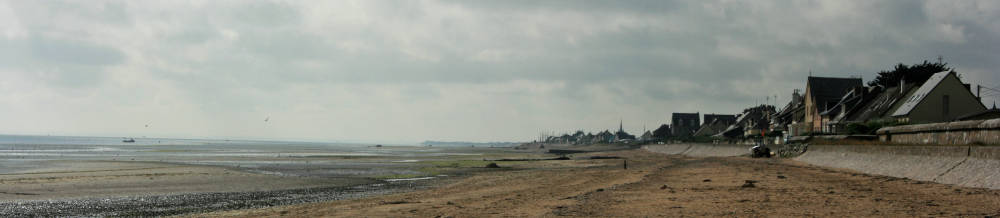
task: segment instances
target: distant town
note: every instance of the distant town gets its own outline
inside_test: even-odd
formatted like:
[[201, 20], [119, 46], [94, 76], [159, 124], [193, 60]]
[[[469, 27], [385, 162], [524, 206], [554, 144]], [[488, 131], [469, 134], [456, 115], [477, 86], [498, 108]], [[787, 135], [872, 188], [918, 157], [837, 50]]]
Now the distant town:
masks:
[[[996, 87], [972, 86], [944, 62], [925, 62], [912, 65], [898, 64], [893, 69], [879, 72], [876, 78], [865, 84], [862, 78], [846, 78], [813, 76], [811, 72], [805, 83], [805, 91], [792, 90], [791, 100], [781, 108], [765, 104], [749, 106], [737, 114], [672, 113], [670, 123], [661, 125], [653, 130], [646, 130], [638, 136], [625, 132], [620, 122], [616, 132], [607, 130], [596, 133], [577, 131], [560, 135], [542, 135], [536, 142], [582, 145], [589, 144], [624, 143], [714, 142], [782, 144], [819, 138], [842, 140], [849, 139], [916, 144], [953, 144], [998, 143], [985, 134], [982, 138], [968, 137], [957, 139], [947, 136], [891, 137], [895, 134], [920, 133], [929, 130], [955, 132], [952, 130], [975, 131], [968, 126], [982, 126], [975, 122], [1000, 118], [995, 102], [990, 109], [983, 104], [981, 96], [985, 93], [994, 95], [1000, 92]], [[925, 124], [920, 131], [908, 131], [913, 124]], [[964, 123], [953, 123], [957, 121], [969, 121]]]

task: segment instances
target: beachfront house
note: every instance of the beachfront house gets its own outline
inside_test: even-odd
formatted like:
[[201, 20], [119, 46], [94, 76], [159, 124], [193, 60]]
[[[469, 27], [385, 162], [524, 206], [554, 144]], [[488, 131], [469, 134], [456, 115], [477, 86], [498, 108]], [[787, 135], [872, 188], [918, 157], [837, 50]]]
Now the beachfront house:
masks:
[[958, 76], [953, 72], [944, 71], [934, 74], [915, 91], [908, 95], [903, 103], [892, 113], [892, 117], [901, 123], [907, 123], [914, 124], [923, 123], [946, 122], [955, 120], [960, 117], [972, 114], [980, 113], [988, 110], [970, 90], [970, 85], [962, 83]]
[[879, 95], [881, 88], [877, 86], [869, 87], [863, 87], [859, 86], [850, 89], [834, 106], [820, 113], [823, 125], [822, 132], [827, 133], [842, 134], [846, 128], [846, 126], [854, 121], [846, 119], [856, 113], [872, 99]]
[[643, 142], [647, 142], [655, 140], [654, 139], [653, 135], [651, 131], [647, 130], [640, 136], [639, 140]]
[[793, 90], [792, 98], [788, 104], [781, 110], [773, 116], [771, 118], [771, 131], [782, 133], [783, 138], [786, 138], [790, 136], [800, 135], [804, 130], [804, 125], [800, 125], [804, 119], [804, 99], [798, 89]]
[[744, 110], [744, 117], [746, 118], [741, 119], [743, 130], [743, 137], [755, 137], [759, 136], [763, 133], [767, 132], [770, 126], [770, 117], [777, 113], [774, 106], [770, 105], [761, 105], [750, 108]]
[[715, 135], [727, 129], [732, 124], [736, 123], [736, 115], [716, 114], [704, 114], [704, 123], [692, 134], [695, 136], [710, 136]]
[[719, 133], [727, 129], [731, 124], [727, 124], [720, 120], [713, 120], [711, 121], [707, 121], [702, 125], [700, 126], [698, 130], [693, 133], [694, 136], [711, 136]]
[[672, 130], [672, 135], [676, 137], [681, 137], [692, 136], [695, 131], [699, 128], [700, 124], [700, 120], [699, 113], [673, 113], [671, 126]]
[[824, 123], [821, 113], [827, 111], [837, 105], [837, 104], [846, 93], [858, 87], [863, 87], [861, 78], [843, 78], [821, 77], [814, 77], [810, 76], [807, 81], [807, 85], [805, 93], [805, 118], [804, 122], [807, 132], [823, 132]]
[[759, 137], [762, 131], [768, 131], [771, 122], [770, 117], [776, 113], [774, 106], [768, 105], [759, 105], [753, 107], [747, 108], [739, 115], [736, 118], [735, 123], [729, 126], [724, 130], [713, 136], [733, 139], [734, 138], [752, 138]]
[[848, 102], [857, 97], [862, 97], [861, 101], [851, 107], [842, 107], [843, 112], [832, 118], [828, 124], [828, 129], [833, 129], [834, 133], [841, 134], [851, 134], [845, 130], [847, 126], [853, 123], [862, 124], [867, 122], [878, 121], [884, 122], [894, 120], [891, 116], [891, 113], [900, 107], [905, 101], [904, 99], [914, 92], [920, 83], [909, 83], [901, 80], [900, 85], [889, 87], [876, 86], [867, 88], [868, 93], [861, 96], [845, 96], [838, 105], [849, 105]]
[[602, 143], [612, 143], [615, 139], [615, 134], [611, 133], [609, 130], [607, 130], [597, 133], [591, 143], [593, 144]]
[[736, 115], [728, 114], [704, 114], [704, 120], [703, 118], [704, 123], [709, 123], [717, 120], [723, 124], [728, 125], [730, 125], [736, 122]]

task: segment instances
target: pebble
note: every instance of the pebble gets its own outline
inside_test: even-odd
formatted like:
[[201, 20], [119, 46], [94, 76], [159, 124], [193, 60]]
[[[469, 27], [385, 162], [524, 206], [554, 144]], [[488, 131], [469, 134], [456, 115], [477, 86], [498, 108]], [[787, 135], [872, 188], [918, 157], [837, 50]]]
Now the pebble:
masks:
[[427, 187], [430, 183], [426, 181], [406, 181], [404, 182], [383, 182], [345, 187], [341, 186], [269, 191], [179, 194], [173, 195], [119, 197], [107, 198], [94, 198], [63, 200], [40, 200], [5, 202], [0, 202], [0, 217], [117, 217], [122, 216], [133, 217], [166, 216], [217, 211], [256, 208], [337, 200], [354, 199], [387, 194], [397, 193], [418, 188]]

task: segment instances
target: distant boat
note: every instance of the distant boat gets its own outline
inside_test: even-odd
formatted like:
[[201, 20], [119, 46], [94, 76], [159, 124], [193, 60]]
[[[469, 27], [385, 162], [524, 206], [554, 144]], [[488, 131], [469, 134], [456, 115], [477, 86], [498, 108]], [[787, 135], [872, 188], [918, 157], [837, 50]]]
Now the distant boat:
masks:
[[135, 142], [134, 138], [125, 138], [127, 139], [123, 139], [122, 142], [125, 143], [133, 143]]
[[383, 146], [381, 144], [377, 144], [375, 147], [379, 148]]

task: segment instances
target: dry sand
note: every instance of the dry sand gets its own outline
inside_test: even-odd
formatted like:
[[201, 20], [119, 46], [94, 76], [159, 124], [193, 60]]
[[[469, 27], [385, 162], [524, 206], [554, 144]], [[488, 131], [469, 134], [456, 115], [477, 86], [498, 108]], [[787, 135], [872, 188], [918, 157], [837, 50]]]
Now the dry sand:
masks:
[[[437, 188], [370, 198], [190, 215], [196, 217], [213, 216], [374, 217], [499, 217], [523, 216], [536, 217], [559, 216], [611, 217], [682, 216], [822, 216], [845, 217], [924, 216], [1000, 216], [1000, 190], [966, 188], [858, 173], [811, 166], [788, 160], [764, 160], [739, 157], [721, 158], [692, 158], [659, 154], [640, 150], [630, 150], [605, 153], [576, 154], [577, 159], [592, 155], [624, 157], [628, 160], [628, 169], [623, 169], [623, 159], [541, 161], [477, 173]], [[757, 181], [752, 187], [745, 187], [747, 180]]]

